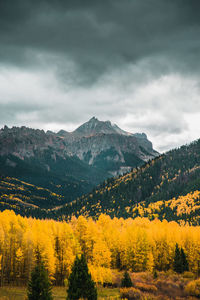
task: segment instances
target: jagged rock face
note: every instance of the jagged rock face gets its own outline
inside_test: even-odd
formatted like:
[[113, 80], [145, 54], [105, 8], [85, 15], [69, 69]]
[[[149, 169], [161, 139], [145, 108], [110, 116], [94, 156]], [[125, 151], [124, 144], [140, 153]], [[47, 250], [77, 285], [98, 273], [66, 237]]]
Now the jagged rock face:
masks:
[[85, 157], [89, 155], [90, 152], [90, 158], [88, 162], [91, 166], [94, 162], [96, 157], [100, 155], [102, 152], [107, 151], [111, 149], [115, 149], [121, 162], [124, 162], [123, 154], [121, 153], [125, 152], [129, 152], [129, 153], [133, 152], [139, 154], [140, 151], [138, 143], [136, 138], [134, 137], [129, 137], [117, 134], [106, 134], [102, 133], [104, 134], [100, 134], [88, 137], [83, 137], [75, 142], [72, 143], [68, 145], [68, 149], [70, 154], [72, 155], [76, 154], [81, 160], [85, 160], [87, 158]]
[[90, 120], [79, 127], [73, 132], [73, 135], [79, 137], [79, 138], [83, 137], [87, 137], [96, 135], [101, 134], [110, 134], [119, 133], [112, 125], [110, 121], [104, 121], [106, 122], [100, 121], [96, 118], [94, 117], [90, 119]]
[[[50, 131], [46, 133], [42, 130], [36, 130], [24, 127], [14, 127], [10, 129], [6, 126], [0, 130], [0, 156], [4, 156], [13, 155], [23, 160], [30, 158], [40, 159], [44, 161], [45, 168], [49, 171], [52, 166], [51, 161], [54, 161], [54, 168], [56, 168], [56, 161], [59, 157], [65, 160], [71, 157], [76, 157], [85, 164], [105, 171], [105, 177], [120, 174], [128, 171], [132, 168], [140, 165], [144, 162], [158, 155], [153, 149], [152, 144], [147, 138], [146, 134], [132, 134], [122, 130], [117, 125], [113, 124], [109, 121], [103, 122], [94, 117], [82, 125], [73, 132], [68, 132], [61, 129], [57, 134]], [[9, 157], [6, 163], [10, 166], [16, 166]], [[48, 159], [43, 157], [48, 151]]]
[[42, 130], [36, 130], [24, 127], [18, 128], [20, 127], [14, 127], [10, 129], [6, 126], [0, 130], [0, 155], [7, 155], [11, 154], [17, 156], [22, 159], [29, 157], [34, 157], [36, 151], [42, 152], [50, 147], [57, 152], [61, 154], [63, 149], [65, 149], [65, 144], [63, 140], [58, 138], [55, 134], [47, 134]]
[[76, 156], [81, 160], [93, 166], [98, 166], [113, 175], [121, 174], [128, 171], [133, 167], [140, 166], [143, 162], [153, 158], [159, 154], [153, 149], [152, 144], [147, 138], [146, 134], [141, 133], [132, 134], [121, 129], [115, 124], [113, 124], [109, 121], [100, 121], [94, 117], [82, 125], [73, 132], [69, 133], [61, 131], [57, 134], [64, 139], [67, 145], [67, 151], [70, 156]]
[[24, 127], [19, 128], [15, 127], [11, 128], [5, 127], [0, 130], [0, 175], [14, 177], [24, 181], [50, 190], [56, 193], [64, 195], [65, 199], [65, 202], [69, 202], [83, 194], [87, 193], [96, 185], [104, 180], [105, 176], [110, 176], [106, 173], [106, 175], [100, 170], [96, 170], [95, 167], [90, 166], [86, 163], [81, 161], [78, 157], [69, 156], [66, 143], [64, 139], [51, 132], [46, 133], [42, 130], [36, 130]]

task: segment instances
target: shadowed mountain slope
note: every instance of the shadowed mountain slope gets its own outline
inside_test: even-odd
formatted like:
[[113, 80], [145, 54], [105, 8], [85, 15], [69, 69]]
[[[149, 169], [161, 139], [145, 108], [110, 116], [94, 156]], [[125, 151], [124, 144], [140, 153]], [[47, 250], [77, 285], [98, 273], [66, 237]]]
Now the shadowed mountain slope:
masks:
[[[175, 197], [183, 196], [191, 192], [200, 190], [200, 139], [188, 145], [183, 146], [178, 149], [172, 150], [148, 162], [143, 166], [117, 178], [109, 179], [88, 194], [78, 198], [68, 205], [61, 207], [54, 212], [57, 216], [63, 216], [67, 217], [73, 214], [77, 216], [81, 214], [97, 217], [100, 213], [106, 213], [111, 216], [124, 217], [126, 218], [140, 216], [140, 207], [142, 206], [146, 216], [148, 216], [148, 208], [151, 203], [155, 203], [159, 201], [167, 201]], [[168, 210], [167, 205], [165, 210], [165, 206], [161, 214], [157, 214], [159, 218], [176, 219], [165, 212]], [[199, 215], [198, 209], [195, 214]]]

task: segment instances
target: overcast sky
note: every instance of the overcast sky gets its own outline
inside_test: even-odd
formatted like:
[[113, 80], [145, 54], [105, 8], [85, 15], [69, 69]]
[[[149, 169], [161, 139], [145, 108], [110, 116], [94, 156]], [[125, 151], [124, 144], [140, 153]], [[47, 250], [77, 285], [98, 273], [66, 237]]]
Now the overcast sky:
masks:
[[119, 125], [122, 129], [134, 132], [145, 132], [153, 143], [155, 149], [161, 152], [189, 142], [200, 137], [199, 131], [200, 123], [200, 0], [194, 0], [45, 0], [0, 0], [0, 126], [20, 126], [25, 125], [30, 127], [48, 129], [56, 131], [63, 129], [70, 131], [82, 123], [95, 116], [101, 120], [108, 120]]

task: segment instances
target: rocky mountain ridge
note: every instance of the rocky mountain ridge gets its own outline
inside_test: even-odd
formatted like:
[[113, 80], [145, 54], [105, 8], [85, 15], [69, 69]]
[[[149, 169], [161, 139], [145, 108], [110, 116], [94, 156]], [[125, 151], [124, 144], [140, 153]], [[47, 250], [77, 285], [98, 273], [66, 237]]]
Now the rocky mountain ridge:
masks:
[[[111, 176], [121, 174], [128, 171], [132, 168], [140, 165], [144, 162], [157, 156], [158, 154], [153, 148], [151, 143], [145, 134], [132, 134], [120, 129], [116, 124], [112, 125], [110, 121], [100, 121], [94, 117], [70, 133], [61, 129], [58, 133], [54, 133], [47, 130], [46, 134], [43, 130], [36, 129], [32, 129], [22, 126], [9, 128], [6, 126], [0, 130], [0, 156], [13, 155], [22, 160], [40, 155], [46, 151], [50, 151], [52, 160], [56, 161], [57, 157], [64, 159], [67, 157], [75, 157], [90, 166], [100, 168], [106, 172], [105, 176]], [[14, 167], [14, 163], [8, 158], [7, 163]], [[47, 162], [46, 167], [48, 171], [50, 167]]]
[[[30, 198], [28, 194], [24, 196], [15, 188], [14, 195], [8, 184], [9, 189], [5, 191], [5, 185], [0, 191], [0, 196], [7, 205], [15, 205], [20, 203], [20, 211], [21, 211], [24, 201], [28, 204], [39, 206], [40, 199], [45, 198], [41, 189], [46, 189], [52, 193], [58, 195], [57, 199], [62, 199], [62, 203], [68, 203], [80, 196], [91, 191], [96, 185], [102, 182], [106, 179], [115, 175], [125, 173], [133, 168], [141, 165], [147, 160], [157, 155], [157, 152], [153, 150], [151, 142], [147, 138], [145, 134], [130, 134], [120, 129], [117, 125], [113, 125], [108, 121], [104, 122], [100, 121], [96, 118], [92, 118], [71, 133], [62, 130], [57, 133], [54, 132], [28, 128], [26, 126], [9, 128], [6, 126], [0, 130], [0, 172], [1, 178], [12, 178], [12, 184], [16, 185], [16, 180], [22, 182], [20, 190], [25, 188], [25, 181], [27, 190], [28, 183], [35, 186], [36, 196]], [[55, 204], [47, 195], [44, 202], [47, 207]], [[18, 201], [12, 199], [22, 199]]]
[[94, 117], [71, 133], [61, 130], [56, 134], [60, 137], [67, 143], [68, 154], [77, 156], [81, 160], [93, 166], [100, 166], [107, 172], [113, 176], [121, 174], [128, 171], [134, 167], [140, 165], [144, 162], [157, 156], [158, 152], [153, 149], [152, 144], [147, 138], [146, 134], [142, 133], [143, 134], [138, 133], [134, 134], [127, 132], [121, 129], [115, 124], [113, 124], [109, 121], [100, 121], [95, 117]]

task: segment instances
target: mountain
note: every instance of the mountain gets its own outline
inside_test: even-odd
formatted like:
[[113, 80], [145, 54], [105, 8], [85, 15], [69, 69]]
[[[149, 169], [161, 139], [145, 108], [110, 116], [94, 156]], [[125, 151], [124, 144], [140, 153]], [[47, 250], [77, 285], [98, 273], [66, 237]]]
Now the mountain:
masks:
[[84, 193], [90, 191], [92, 187], [103, 180], [105, 175], [101, 171], [93, 168], [76, 157], [68, 155], [65, 142], [54, 134], [45, 133], [43, 130], [36, 130], [24, 127], [19, 128], [15, 127], [11, 128], [5, 127], [0, 130], [0, 174], [6, 176], [17, 178], [31, 184], [45, 188], [50, 189], [51, 191], [65, 196], [65, 202], [68, 202]]
[[111, 176], [115, 176], [129, 171], [134, 167], [142, 165], [144, 162], [157, 156], [158, 152], [153, 149], [152, 144], [147, 138], [146, 134], [131, 134], [121, 129], [115, 124], [113, 124], [109, 121], [100, 121], [94, 117], [79, 127], [73, 132], [71, 134], [62, 130], [58, 132], [58, 136], [63, 138], [63, 139], [67, 144], [68, 154], [77, 157], [84, 162], [94, 167], [99, 168]]
[[[43, 130], [27, 128], [26, 126], [9, 128], [6, 126], [0, 130], [0, 173], [2, 176], [20, 180], [28, 184], [46, 189], [62, 198], [62, 203], [58, 202], [58, 205], [69, 202], [92, 190], [96, 185], [113, 175], [126, 172], [134, 167], [142, 165], [147, 160], [159, 154], [154, 150], [151, 143], [147, 138], [145, 134], [131, 134], [122, 130], [116, 125], [112, 125], [110, 121], [103, 122], [93, 118], [72, 132], [61, 130], [57, 133], [50, 131], [44, 132]], [[52, 207], [52, 200], [49, 206], [46, 200], [46, 208]], [[45, 208], [36, 201], [34, 205]]]
[[71, 217], [71, 215], [83, 215], [96, 217], [102, 213], [106, 213], [112, 217], [116, 216], [126, 218], [130, 217], [145, 216], [152, 219], [157, 217], [161, 219], [165, 218], [170, 221], [173, 220], [193, 222], [191, 224], [200, 224], [199, 218], [200, 214], [200, 208], [199, 204], [200, 194], [200, 139], [192, 143], [170, 151], [148, 162], [144, 165], [124, 175], [117, 178], [108, 179], [90, 193], [78, 198], [69, 204], [52, 210], [53, 215], [59, 217]]

